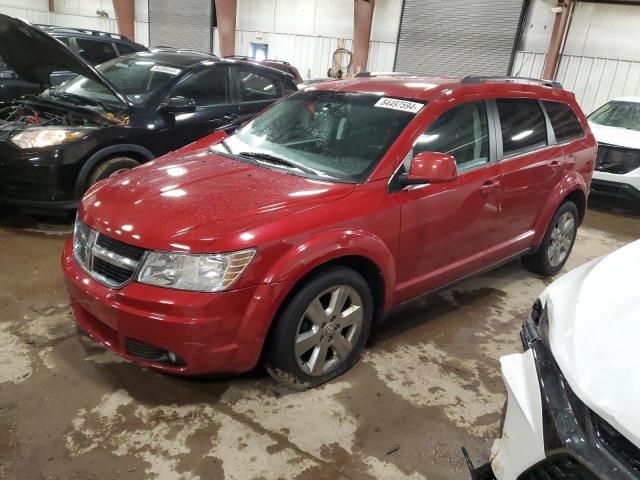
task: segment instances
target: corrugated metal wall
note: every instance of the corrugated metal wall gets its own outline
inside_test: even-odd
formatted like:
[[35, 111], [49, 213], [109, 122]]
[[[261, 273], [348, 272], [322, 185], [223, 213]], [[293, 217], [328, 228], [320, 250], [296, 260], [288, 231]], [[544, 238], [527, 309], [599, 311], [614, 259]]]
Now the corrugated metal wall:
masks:
[[[564, 88], [575, 93], [578, 102], [585, 113], [590, 113], [611, 99], [622, 96], [640, 96], [640, 61], [568, 55], [562, 55], [555, 80], [562, 82]], [[519, 51], [514, 64], [514, 74], [525, 77], [541, 77], [546, 54]]]
[[431, 0], [405, 0], [400, 30], [396, 61], [396, 70], [414, 74], [437, 75], [463, 75], [472, 74], [503, 75], [507, 74], [524, 2], [520, 0], [459, 0], [453, 1]]
[[211, 17], [212, 13], [211, 4], [212, 0], [182, 0], [178, 2], [174, 0], [149, 0], [149, 36], [151, 45], [160, 46], [169, 46], [208, 52], [210, 48], [211, 24]]

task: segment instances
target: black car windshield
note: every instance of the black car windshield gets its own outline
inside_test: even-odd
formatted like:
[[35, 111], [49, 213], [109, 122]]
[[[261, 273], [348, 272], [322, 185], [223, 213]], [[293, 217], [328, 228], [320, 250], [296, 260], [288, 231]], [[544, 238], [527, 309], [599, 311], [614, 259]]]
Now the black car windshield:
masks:
[[[140, 55], [115, 58], [97, 66], [98, 70], [122, 93], [134, 104], [141, 104], [151, 95], [164, 86], [181, 73], [181, 69], [173, 66], [160, 63]], [[106, 103], [119, 103], [114, 94], [104, 85], [91, 79], [78, 75], [57, 88], [54, 93], [66, 94]]]
[[640, 103], [621, 101], [613, 101], [604, 105], [589, 116], [589, 121], [599, 125], [617, 127], [640, 131]]
[[226, 140], [223, 145], [215, 145], [217, 150], [288, 168], [293, 172], [310, 173], [323, 177], [358, 183], [364, 182], [391, 145], [424, 104], [369, 94], [328, 91], [305, 91], [284, 99], [257, 117]]

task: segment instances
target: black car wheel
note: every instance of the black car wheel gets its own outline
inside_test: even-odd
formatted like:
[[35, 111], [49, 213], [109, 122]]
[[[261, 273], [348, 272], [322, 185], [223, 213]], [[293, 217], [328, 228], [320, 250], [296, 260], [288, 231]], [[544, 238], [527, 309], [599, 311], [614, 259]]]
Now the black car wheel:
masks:
[[265, 348], [266, 369], [280, 383], [297, 390], [304, 390], [324, 383], [348, 371], [357, 360], [369, 335], [373, 316], [373, 298], [366, 280], [354, 270], [343, 267], [335, 267], [318, 273], [309, 279], [292, 297], [274, 324]]
[[133, 168], [140, 165], [140, 163], [133, 159], [128, 157], [116, 157], [105, 161], [93, 169], [88, 178], [87, 184], [87, 188], [93, 185], [99, 181], [107, 178], [121, 170]]
[[558, 273], [567, 261], [575, 241], [579, 219], [578, 210], [575, 204], [571, 201], [567, 201], [558, 208], [549, 225], [547, 231], [543, 240], [537, 251], [532, 255], [523, 257], [523, 262], [526, 268], [535, 273], [544, 276], [552, 276]]

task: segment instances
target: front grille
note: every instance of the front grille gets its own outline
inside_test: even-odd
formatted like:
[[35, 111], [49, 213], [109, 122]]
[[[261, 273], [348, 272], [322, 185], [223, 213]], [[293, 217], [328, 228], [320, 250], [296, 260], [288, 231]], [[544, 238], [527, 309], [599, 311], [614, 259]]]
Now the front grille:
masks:
[[97, 245], [101, 246], [113, 252], [127, 257], [137, 261], [141, 259], [144, 253], [144, 249], [131, 245], [125, 243], [104, 235], [99, 235], [97, 242]]
[[616, 457], [621, 461], [629, 466], [635, 473], [640, 474], [640, 449], [628, 440], [610, 425], [606, 421], [594, 414], [594, 422], [596, 429], [598, 439], [612, 455]]
[[618, 174], [625, 174], [634, 170], [640, 167], [640, 150], [626, 148], [605, 144], [599, 144], [596, 162], [596, 170], [609, 173]]
[[568, 455], [558, 455], [553, 457], [550, 457], [530, 469], [519, 477], [518, 480], [599, 480], [596, 476], [584, 466]]
[[77, 219], [74, 234], [74, 250], [75, 258], [88, 274], [98, 281], [112, 288], [119, 288], [132, 279], [145, 253], [144, 249], [117, 240], [99, 233], [89, 228], [81, 221]]
[[118, 284], [126, 282], [132, 276], [132, 271], [112, 264], [99, 258], [93, 258], [93, 271], [102, 276], [109, 279]]

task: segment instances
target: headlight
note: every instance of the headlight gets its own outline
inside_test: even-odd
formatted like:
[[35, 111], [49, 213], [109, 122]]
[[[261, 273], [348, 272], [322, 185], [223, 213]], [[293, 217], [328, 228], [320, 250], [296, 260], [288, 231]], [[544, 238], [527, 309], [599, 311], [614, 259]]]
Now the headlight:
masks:
[[147, 257], [138, 277], [140, 283], [182, 290], [210, 292], [220, 291], [226, 289], [236, 281], [251, 261], [256, 253], [256, 249], [249, 249], [240, 251], [222, 254], [210, 254], [200, 255], [173, 253], [151, 252]]
[[88, 129], [43, 128], [37, 128], [29, 128], [13, 136], [11, 140], [14, 144], [23, 149], [43, 148], [70, 142], [78, 139], [86, 135]]

